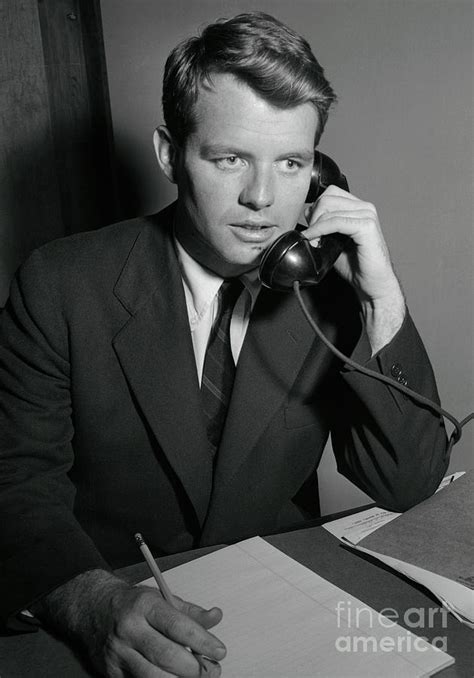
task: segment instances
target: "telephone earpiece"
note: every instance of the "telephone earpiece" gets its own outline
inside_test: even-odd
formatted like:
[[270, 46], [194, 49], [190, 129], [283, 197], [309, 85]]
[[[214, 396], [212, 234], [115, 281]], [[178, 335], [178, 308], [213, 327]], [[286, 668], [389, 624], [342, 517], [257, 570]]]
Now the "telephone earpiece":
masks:
[[348, 191], [349, 189], [347, 180], [344, 174], [340, 170], [336, 163], [328, 156], [319, 151], [315, 151], [314, 160], [311, 177], [310, 185], [305, 202], [310, 203], [315, 202], [320, 195], [324, 192], [329, 185], [334, 185], [344, 190]]
[[[293, 230], [285, 233], [276, 240], [264, 253], [260, 266], [259, 276], [263, 285], [271, 289], [283, 291], [292, 290], [294, 281], [299, 281], [301, 286], [317, 285], [335, 262], [339, 255], [344, 249], [348, 241], [348, 236], [337, 233], [321, 237], [319, 247], [312, 247], [309, 241], [299, 231]], [[316, 150], [310, 185], [306, 200], [307, 203], [314, 202], [324, 191], [330, 185], [335, 185], [344, 190], [349, 190], [346, 178], [337, 165], [332, 159]]]

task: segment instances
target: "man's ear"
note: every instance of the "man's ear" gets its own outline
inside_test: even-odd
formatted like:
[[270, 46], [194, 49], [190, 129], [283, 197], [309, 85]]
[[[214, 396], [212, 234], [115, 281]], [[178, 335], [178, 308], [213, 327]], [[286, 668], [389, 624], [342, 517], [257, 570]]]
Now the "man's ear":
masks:
[[153, 136], [153, 141], [156, 155], [160, 167], [168, 179], [173, 183], [177, 183], [177, 172], [178, 154], [179, 152], [167, 127], [163, 125], [156, 129]]

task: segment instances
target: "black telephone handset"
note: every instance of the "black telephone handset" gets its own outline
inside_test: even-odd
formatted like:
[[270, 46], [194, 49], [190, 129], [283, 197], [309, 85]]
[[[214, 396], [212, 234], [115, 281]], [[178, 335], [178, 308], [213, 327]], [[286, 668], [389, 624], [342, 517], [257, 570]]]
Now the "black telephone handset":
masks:
[[[344, 250], [349, 238], [341, 234], [332, 234], [321, 237], [319, 247], [313, 247], [308, 240], [297, 230], [291, 230], [279, 237], [264, 253], [260, 266], [259, 276], [263, 285], [271, 289], [283, 291], [293, 290], [293, 283], [298, 280], [301, 286], [306, 286], [318, 284], [324, 276], [333, 265], [340, 254]], [[315, 156], [310, 186], [306, 199], [307, 203], [314, 202], [330, 184], [335, 185], [345, 190], [349, 190], [347, 180], [333, 160], [319, 151], [315, 151]]]

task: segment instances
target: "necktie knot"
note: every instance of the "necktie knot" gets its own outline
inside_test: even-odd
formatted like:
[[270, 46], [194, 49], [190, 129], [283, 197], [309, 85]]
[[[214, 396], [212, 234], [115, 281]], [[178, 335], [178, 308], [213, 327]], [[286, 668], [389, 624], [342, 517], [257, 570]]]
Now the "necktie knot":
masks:
[[243, 288], [243, 284], [239, 278], [231, 278], [233, 279], [224, 280], [219, 290], [219, 293], [222, 300], [225, 300], [226, 304], [234, 305], [241, 292]]

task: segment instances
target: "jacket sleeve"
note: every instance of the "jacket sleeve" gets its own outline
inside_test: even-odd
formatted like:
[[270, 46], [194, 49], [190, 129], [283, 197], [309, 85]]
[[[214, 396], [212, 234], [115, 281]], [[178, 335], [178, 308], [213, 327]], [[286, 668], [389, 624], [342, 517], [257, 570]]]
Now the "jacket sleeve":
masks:
[[93, 568], [110, 568], [73, 516], [74, 488], [68, 477], [73, 461], [72, 441], [74, 433], [69, 384], [68, 340], [67, 325], [53, 286], [48, 283], [48, 270], [43, 262], [41, 251], [36, 251], [20, 270], [12, 285], [10, 298], [0, 318], [0, 516], [0, 618], [3, 622], [39, 597], [80, 573]]
[[[396, 389], [345, 365], [339, 373], [342, 381], [337, 395], [338, 401], [337, 414], [332, 427], [333, 446], [339, 471], [382, 506], [393, 511], [403, 511], [430, 496], [436, 489], [448, 466], [446, 435], [442, 416]], [[439, 399], [432, 368], [421, 339], [407, 310], [402, 327], [388, 344], [372, 358], [368, 339], [364, 329], [352, 355], [352, 359], [370, 369], [387, 376], [439, 404]]]

